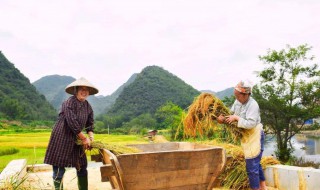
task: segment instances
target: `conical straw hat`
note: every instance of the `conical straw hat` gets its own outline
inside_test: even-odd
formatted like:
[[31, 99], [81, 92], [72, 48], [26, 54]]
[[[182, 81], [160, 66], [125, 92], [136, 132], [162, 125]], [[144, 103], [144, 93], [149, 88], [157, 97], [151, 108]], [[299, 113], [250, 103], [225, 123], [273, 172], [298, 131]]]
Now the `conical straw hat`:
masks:
[[92, 85], [89, 81], [82, 77], [80, 78], [68, 85], [65, 89], [66, 92], [72, 95], [76, 94], [75, 93], [75, 87], [80, 86], [84, 86], [89, 87], [89, 95], [97, 94], [99, 92], [97, 88]]

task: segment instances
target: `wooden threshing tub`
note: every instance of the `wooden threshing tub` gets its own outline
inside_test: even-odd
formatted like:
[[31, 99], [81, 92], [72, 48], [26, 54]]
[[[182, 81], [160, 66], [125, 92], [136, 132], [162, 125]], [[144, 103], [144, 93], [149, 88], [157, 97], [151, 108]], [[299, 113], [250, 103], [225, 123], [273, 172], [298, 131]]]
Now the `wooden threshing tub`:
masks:
[[226, 161], [225, 151], [223, 148], [184, 142], [171, 142], [169, 143], [146, 144], [128, 145], [139, 149], [143, 152], [128, 154], [123, 154], [116, 156], [110, 151], [105, 149], [101, 149], [102, 159], [104, 165], [100, 167], [102, 181], [109, 181], [114, 189], [123, 190], [181, 190], [208, 190], [213, 188], [214, 181], [224, 168]]

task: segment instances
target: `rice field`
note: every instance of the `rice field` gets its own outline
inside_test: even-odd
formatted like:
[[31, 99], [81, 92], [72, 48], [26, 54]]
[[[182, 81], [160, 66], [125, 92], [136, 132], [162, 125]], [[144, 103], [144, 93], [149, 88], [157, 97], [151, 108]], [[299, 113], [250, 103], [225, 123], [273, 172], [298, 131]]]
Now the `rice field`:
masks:
[[[28, 165], [39, 164], [43, 163], [45, 153], [49, 140], [51, 132], [38, 132], [34, 133], [28, 132], [30, 133], [16, 133], [0, 134], [0, 173], [10, 161], [16, 159], [26, 159]], [[104, 143], [110, 143], [120, 145], [144, 143], [148, 140], [140, 136], [132, 135], [115, 135], [99, 134], [95, 134], [95, 140], [100, 141]], [[90, 151], [88, 151], [87, 154], [90, 155]]]

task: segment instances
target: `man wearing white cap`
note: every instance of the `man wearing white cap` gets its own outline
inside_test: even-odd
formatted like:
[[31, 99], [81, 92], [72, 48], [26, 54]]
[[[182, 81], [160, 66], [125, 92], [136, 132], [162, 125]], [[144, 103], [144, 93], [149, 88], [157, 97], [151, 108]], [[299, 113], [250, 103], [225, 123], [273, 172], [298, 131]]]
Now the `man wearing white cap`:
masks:
[[251, 82], [247, 81], [240, 81], [234, 89], [234, 94], [236, 99], [231, 109], [232, 115], [224, 117], [222, 115], [217, 118], [220, 123], [224, 122], [229, 123], [236, 121], [238, 122], [238, 127], [246, 129], [241, 140], [241, 145], [243, 149], [246, 161], [246, 168], [249, 179], [250, 187], [255, 190], [257, 189], [265, 190], [266, 188], [265, 179], [263, 171], [260, 163], [263, 151], [264, 134], [261, 122], [259, 104], [251, 97], [251, 93], [252, 87]]
[[[58, 119], [52, 131], [44, 162], [53, 166], [53, 178], [55, 189], [63, 189], [62, 179], [65, 172], [65, 167], [75, 167], [77, 170], [78, 184], [79, 190], [88, 190], [88, 185], [87, 158], [84, 150], [90, 148], [90, 144], [93, 140], [94, 119], [92, 107], [86, 99], [90, 95], [98, 93], [98, 89], [96, 88], [84, 78], [80, 78], [67, 86], [65, 90], [68, 93], [73, 95], [64, 102], [63, 102]], [[75, 144], [78, 138], [82, 141], [83, 146]], [[88, 139], [82, 131], [85, 130], [89, 137]]]

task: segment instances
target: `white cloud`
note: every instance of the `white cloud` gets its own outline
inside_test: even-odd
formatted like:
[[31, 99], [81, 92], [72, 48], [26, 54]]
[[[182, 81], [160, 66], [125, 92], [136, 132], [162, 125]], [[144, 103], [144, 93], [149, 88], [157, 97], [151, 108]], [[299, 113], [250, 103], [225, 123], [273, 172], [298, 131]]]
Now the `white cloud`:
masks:
[[278, 50], [285, 48], [286, 43], [295, 46], [307, 43], [314, 47], [313, 53], [319, 58], [320, 40], [319, 35], [320, 29], [320, 2], [313, 0], [297, 1], [269, 1], [251, 0], [241, 1], [231, 0], [222, 2], [209, 0], [170, 0], [104, 1], [100, 0], [88, 1], [81, 0], [59, 1], [35, 1], [1, 0], [0, 15], [0, 51], [25, 75], [33, 82], [46, 75], [56, 74], [72, 76], [76, 78], [83, 76], [97, 86], [103, 95], [111, 94], [133, 74], [139, 72], [148, 65], [158, 65], [179, 77], [198, 90], [208, 89], [218, 91], [233, 86], [241, 79], [248, 78], [256, 82], [256, 78], [253, 72], [263, 67], [257, 56], [265, 54], [269, 48]]

